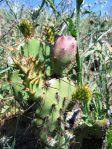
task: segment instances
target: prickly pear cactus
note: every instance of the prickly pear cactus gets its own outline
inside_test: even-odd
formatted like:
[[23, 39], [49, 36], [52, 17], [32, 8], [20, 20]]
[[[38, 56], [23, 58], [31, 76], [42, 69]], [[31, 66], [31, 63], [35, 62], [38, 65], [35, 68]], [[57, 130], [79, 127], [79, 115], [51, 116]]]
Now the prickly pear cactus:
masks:
[[[33, 102], [35, 105], [35, 109], [33, 109], [35, 113], [36, 117], [36, 125], [38, 126], [39, 130], [39, 137], [45, 142], [43, 143], [47, 143], [47, 139], [49, 135], [52, 136], [57, 136], [58, 138], [57, 144], [60, 146], [60, 149], [62, 148], [61, 146], [65, 143], [64, 124], [63, 114], [64, 114], [68, 105], [71, 101], [72, 99], [72, 95], [75, 89], [75, 85], [74, 85], [73, 81], [66, 77], [58, 78], [58, 79], [50, 77], [52, 76], [52, 70], [51, 47], [47, 45], [44, 43], [42, 43], [36, 39], [30, 39], [25, 42], [23, 46], [19, 46], [20, 50], [17, 54], [13, 56], [13, 60], [14, 64], [13, 66], [14, 72], [9, 72], [9, 77], [13, 87], [15, 97], [22, 107], [24, 109], [28, 108]], [[64, 148], [65, 149], [65, 145]]]

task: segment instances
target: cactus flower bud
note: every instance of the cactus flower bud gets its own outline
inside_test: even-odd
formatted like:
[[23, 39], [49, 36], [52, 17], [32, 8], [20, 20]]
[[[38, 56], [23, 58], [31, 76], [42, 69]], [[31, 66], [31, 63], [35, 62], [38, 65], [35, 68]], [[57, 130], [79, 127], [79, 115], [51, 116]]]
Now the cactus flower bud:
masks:
[[61, 64], [66, 64], [71, 62], [75, 60], [76, 52], [77, 45], [77, 41], [71, 36], [65, 35], [63, 35], [59, 37], [58, 38], [55, 43], [53, 51], [53, 56], [54, 60], [58, 60], [56, 61], [63, 63]]
[[19, 25], [19, 28], [25, 38], [29, 37], [33, 34], [34, 30], [32, 22], [28, 21], [30, 20], [24, 19], [22, 20], [21, 21]]

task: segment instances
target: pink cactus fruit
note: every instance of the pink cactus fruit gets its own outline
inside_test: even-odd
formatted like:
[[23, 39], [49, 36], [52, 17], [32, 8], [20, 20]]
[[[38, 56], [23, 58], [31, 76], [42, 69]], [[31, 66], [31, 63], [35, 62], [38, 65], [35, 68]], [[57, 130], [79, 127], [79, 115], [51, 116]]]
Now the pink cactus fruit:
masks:
[[53, 59], [57, 61], [63, 63], [61, 64], [66, 64], [71, 62], [75, 60], [77, 45], [77, 41], [71, 36], [67, 35], [63, 35], [59, 37], [58, 37], [55, 43], [53, 51]]

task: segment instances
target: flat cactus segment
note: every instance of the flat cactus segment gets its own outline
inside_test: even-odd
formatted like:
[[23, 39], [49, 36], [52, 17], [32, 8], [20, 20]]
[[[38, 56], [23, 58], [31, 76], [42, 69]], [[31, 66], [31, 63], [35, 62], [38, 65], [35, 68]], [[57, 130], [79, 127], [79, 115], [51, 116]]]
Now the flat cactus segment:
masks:
[[[71, 96], [73, 93], [75, 89], [75, 86], [73, 82], [68, 80], [66, 77], [65, 78], [59, 79], [52, 79], [48, 81], [49, 85], [49, 87], [45, 88], [43, 88], [42, 92], [44, 93], [41, 93], [42, 95], [44, 94], [43, 100], [42, 100], [41, 104], [41, 108], [37, 109], [36, 114], [40, 117], [44, 118], [45, 117], [49, 117], [49, 120], [48, 125], [52, 126], [50, 128], [50, 131], [54, 129], [57, 126], [55, 126], [57, 122], [57, 119], [61, 117], [61, 113], [60, 115], [61, 110], [64, 111], [68, 103], [72, 100], [72, 96]], [[66, 105], [64, 105], [64, 101], [66, 98]], [[39, 96], [40, 94], [40, 92], [39, 91]], [[38, 121], [37, 122], [38, 124]], [[52, 125], [51, 124], [52, 122]]]
[[45, 43], [43, 43], [36, 39], [29, 39], [31, 40], [26, 41], [22, 47], [21, 45], [21, 49], [24, 53], [24, 56], [31, 56], [35, 58], [39, 58], [41, 62], [42, 62], [49, 58], [50, 56], [50, 50], [51, 50], [49, 45], [48, 45]]

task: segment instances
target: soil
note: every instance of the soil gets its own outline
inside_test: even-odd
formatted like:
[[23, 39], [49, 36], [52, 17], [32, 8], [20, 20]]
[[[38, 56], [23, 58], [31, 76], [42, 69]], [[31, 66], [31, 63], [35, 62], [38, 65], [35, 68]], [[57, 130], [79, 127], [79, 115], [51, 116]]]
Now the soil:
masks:
[[72, 149], [76, 148], [77, 149], [106, 149], [105, 140], [106, 128], [101, 127], [97, 126], [96, 125], [91, 127], [87, 126], [83, 126], [83, 124], [81, 127], [77, 127], [75, 130], [76, 140], [76, 142], [79, 142], [75, 144], [73, 148], [70, 149]]
[[[5, 147], [7, 147], [7, 143], [10, 145], [11, 145], [15, 138], [16, 143], [15, 141], [15, 148], [13, 149], [41, 149], [41, 144], [39, 142], [38, 138], [36, 134], [38, 134], [37, 129], [32, 123], [32, 118], [28, 117], [27, 117], [24, 115], [21, 116], [15, 116], [11, 118], [5, 119], [2, 123], [0, 127], [0, 138], [1, 138], [5, 137], [6, 139], [6, 140], [2, 141], [0, 141], [0, 149], [3, 149], [5, 145]], [[10, 141], [7, 142], [7, 140], [8, 139], [11, 138]]]
[[88, 139], [89, 138], [84, 138], [82, 142], [81, 148], [79, 149], [105, 149], [102, 147], [103, 143], [103, 139], [101, 138], [96, 138], [95, 137]]
[[[38, 139], [38, 130], [34, 124], [32, 122], [33, 119], [34, 118], [23, 115], [21, 116], [15, 116], [11, 118], [9, 118], [3, 121], [0, 127], [0, 149], [3, 149], [4, 142], [1, 141], [1, 138], [5, 136], [5, 138], [10, 139], [8, 138], [12, 137], [10, 141], [7, 143], [12, 144], [12, 143], [15, 138], [15, 148], [13, 149], [42, 149], [45, 147], [43, 143], [41, 143]], [[71, 145], [70, 149], [106, 149], [105, 145], [104, 147], [104, 142], [106, 129], [94, 126], [93, 127], [83, 126], [82, 127], [78, 127], [76, 128], [74, 133], [76, 137], [76, 143], [75, 143], [72, 145]]]

